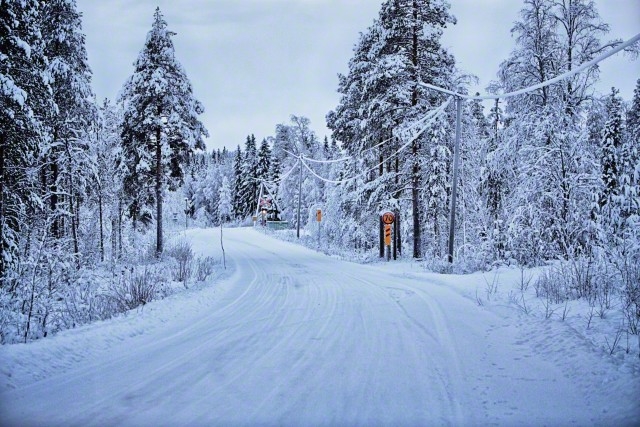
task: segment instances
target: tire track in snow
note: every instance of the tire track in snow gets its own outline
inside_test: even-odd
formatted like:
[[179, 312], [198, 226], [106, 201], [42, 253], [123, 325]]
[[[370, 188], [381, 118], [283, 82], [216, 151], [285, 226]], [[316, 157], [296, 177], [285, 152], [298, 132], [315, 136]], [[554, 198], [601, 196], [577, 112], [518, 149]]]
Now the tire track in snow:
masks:
[[[461, 395], [462, 378], [457, 350], [451, 338], [452, 335], [442, 309], [435, 299], [424, 292], [422, 288], [424, 284], [416, 284], [415, 288], [395, 283], [398, 279], [386, 273], [379, 273], [378, 280], [374, 281], [350, 274], [351, 280], [363, 283], [368, 286], [378, 288], [380, 295], [387, 298], [395, 303], [396, 307], [404, 318], [430, 340], [437, 342], [446, 356], [440, 359], [448, 362], [440, 363], [432, 357], [433, 368], [437, 371], [436, 378], [446, 399], [444, 401], [449, 409], [449, 413], [445, 415], [444, 420], [455, 420], [452, 425], [461, 425], [465, 423], [465, 418], [460, 403], [456, 397]], [[412, 315], [403, 304], [403, 300], [410, 300], [414, 296], [419, 298], [425, 307], [434, 326], [435, 331], [430, 330], [428, 326]], [[453, 366], [453, 373], [447, 368]], [[393, 282], [393, 286], [386, 285]]]
[[[49, 414], [48, 424], [93, 425], [116, 424], [130, 425], [155, 423], [162, 424], [339, 424], [371, 425], [462, 424], [465, 420], [455, 402], [457, 374], [444, 359], [456, 353], [444, 313], [427, 292], [423, 296], [418, 286], [405, 286], [407, 282], [369, 268], [328, 258], [292, 245], [278, 245], [278, 252], [265, 248], [266, 244], [254, 244], [241, 234], [252, 231], [239, 230], [226, 233], [225, 248], [237, 271], [222, 285], [226, 290], [219, 299], [198, 308], [206, 310], [176, 324], [167, 325], [168, 333], [157, 332], [114, 346], [115, 353], [110, 360], [104, 357], [83, 368], [32, 386], [33, 398], [37, 401], [59, 391], [60, 400], [42, 409], [42, 414]], [[68, 402], [66, 388], [78, 392], [78, 402]], [[59, 407], [68, 411], [64, 414], [58, 413]]]

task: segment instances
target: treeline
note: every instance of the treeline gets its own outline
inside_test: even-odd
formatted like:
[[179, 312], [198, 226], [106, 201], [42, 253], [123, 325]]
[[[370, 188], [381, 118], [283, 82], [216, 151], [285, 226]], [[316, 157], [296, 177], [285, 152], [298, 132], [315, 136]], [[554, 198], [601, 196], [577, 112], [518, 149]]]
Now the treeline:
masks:
[[[0, 228], [0, 342], [28, 341], [58, 330], [101, 318], [148, 301], [152, 295], [135, 289], [140, 283], [161, 288], [163, 274], [152, 278], [148, 271], [139, 274], [132, 266], [142, 259], [162, 259], [164, 251], [163, 213], [165, 197], [183, 186], [186, 172], [192, 163], [194, 152], [205, 148], [202, 137], [208, 134], [197, 116], [205, 110], [193, 95], [191, 85], [182, 67], [175, 57], [172, 36], [159, 9], [154, 14], [152, 27], [134, 65], [135, 71], [124, 84], [116, 105], [106, 100], [98, 104], [91, 88], [92, 73], [87, 61], [84, 36], [75, 0], [23, 1], [3, 1], [0, 10]], [[152, 224], [156, 226], [154, 249], [147, 248], [145, 233]]]

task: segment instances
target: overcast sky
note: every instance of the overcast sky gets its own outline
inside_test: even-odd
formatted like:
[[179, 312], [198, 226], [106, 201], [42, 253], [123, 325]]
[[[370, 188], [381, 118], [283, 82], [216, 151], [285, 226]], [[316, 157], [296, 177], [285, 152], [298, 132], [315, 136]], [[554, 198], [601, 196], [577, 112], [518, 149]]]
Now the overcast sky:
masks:
[[[90, 65], [93, 71], [93, 86], [98, 99], [115, 99], [123, 83], [133, 71], [133, 65], [151, 27], [154, 9], [159, 6], [171, 30], [178, 34], [173, 38], [177, 55], [193, 85], [195, 95], [204, 105], [206, 110], [201, 119], [211, 134], [206, 146], [210, 149], [225, 146], [231, 149], [244, 144], [247, 135], [253, 133], [259, 141], [274, 133], [276, 124], [288, 122], [290, 114], [308, 117], [318, 137], [330, 136], [323, 117], [339, 102], [337, 73], [347, 73], [348, 62], [359, 34], [369, 26], [377, 15], [382, 0], [77, 0], [78, 8], [83, 14], [83, 26]], [[495, 76], [499, 65], [508, 55], [513, 46], [510, 30], [517, 19], [523, 2], [519, 0], [450, 0], [451, 10], [459, 22], [445, 30], [443, 43], [455, 57], [459, 68], [480, 77], [479, 85], [471, 90], [481, 92]], [[600, 15], [611, 27], [610, 38], [627, 39], [640, 32], [640, 0], [596, 0]], [[640, 62], [619, 54], [601, 64], [601, 81], [597, 89], [607, 93], [611, 86], [619, 88], [624, 99], [631, 99], [636, 80], [640, 77]]]

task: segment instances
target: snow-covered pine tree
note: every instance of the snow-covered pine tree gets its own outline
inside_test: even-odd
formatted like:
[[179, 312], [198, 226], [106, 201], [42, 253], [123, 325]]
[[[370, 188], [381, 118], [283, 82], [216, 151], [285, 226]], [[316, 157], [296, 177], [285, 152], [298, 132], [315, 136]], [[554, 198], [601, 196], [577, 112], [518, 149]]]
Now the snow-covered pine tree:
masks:
[[48, 138], [44, 120], [54, 108], [47, 71], [47, 60], [44, 54], [44, 45], [40, 28], [41, 2], [34, 0], [11, 0], [2, 2], [0, 9], [0, 48], [3, 58], [0, 62], [0, 289], [4, 289], [10, 272], [16, 273], [21, 253], [21, 243], [28, 244], [29, 229], [33, 229], [37, 211], [44, 202], [38, 178], [40, 168], [39, 159], [43, 144]]
[[[332, 130], [334, 138], [340, 141], [349, 154], [358, 155], [362, 151], [390, 138], [396, 130], [408, 126], [442, 101], [443, 96], [437, 92], [425, 90], [419, 82], [431, 83], [443, 87], [452, 87], [451, 79], [454, 72], [453, 59], [440, 44], [441, 31], [447, 24], [456, 22], [448, 10], [449, 6], [446, 1], [408, 0], [387, 0], [382, 4], [378, 19], [361, 37], [354, 50], [354, 55], [349, 64], [349, 75], [340, 76], [339, 92], [343, 95], [337, 109], [327, 115], [328, 125]], [[402, 153], [398, 162], [384, 162], [397, 149], [402, 141], [392, 139], [373, 153], [370, 149], [366, 154], [365, 170], [379, 163], [387, 163], [387, 171], [382, 164], [376, 172], [367, 177], [368, 182], [381, 178], [382, 182], [371, 187], [379, 191], [376, 196], [362, 198], [375, 206], [374, 211], [385, 205], [396, 204], [402, 189], [409, 188], [411, 192], [411, 213], [413, 225], [413, 257], [420, 257], [422, 248], [421, 237], [421, 226], [424, 213], [420, 205], [419, 193], [423, 177], [419, 167], [420, 159], [429, 151], [416, 139], [408, 153]], [[384, 174], [390, 174], [392, 179], [388, 179]], [[350, 162], [354, 167], [359, 162]]]
[[626, 128], [628, 137], [631, 141], [632, 145], [634, 142], [636, 145], [640, 144], [640, 79], [638, 79], [634, 91], [634, 95], [632, 100], [631, 105], [627, 113], [626, 124]]
[[600, 223], [605, 235], [617, 235], [620, 230], [621, 213], [619, 204], [621, 191], [621, 174], [623, 166], [621, 156], [621, 151], [623, 140], [623, 112], [622, 102], [617, 89], [613, 88], [606, 101], [607, 118], [602, 132], [601, 153], [601, 190], [598, 199]]
[[[134, 219], [143, 213], [143, 207], [155, 201], [156, 239], [156, 252], [159, 256], [163, 251], [162, 207], [164, 190], [166, 185], [171, 189], [182, 183], [184, 173], [183, 169], [195, 149], [205, 149], [203, 137], [209, 135], [197, 116], [205, 112], [202, 104], [194, 97], [192, 87], [184, 69], [176, 58], [172, 37], [175, 33], [169, 30], [161, 12], [158, 7], [155, 12], [152, 27], [148, 34], [143, 48], [134, 64], [135, 70], [125, 83], [120, 96], [125, 108], [122, 130], [123, 151], [128, 170], [125, 179], [125, 190], [130, 199], [130, 211]], [[153, 182], [154, 192], [149, 188]]]
[[446, 252], [448, 235], [447, 230], [447, 219], [449, 195], [449, 175], [452, 153], [447, 136], [450, 131], [445, 120], [436, 120], [430, 127], [426, 133], [431, 139], [423, 142], [428, 148], [428, 152], [420, 166], [424, 190], [422, 199], [425, 206], [425, 214], [426, 226], [424, 230], [431, 249], [429, 255], [437, 259], [442, 259]]
[[44, 154], [49, 167], [49, 173], [45, 175], [50, 189], [49, 205], [53, 219], [51, 232], [54, 238], [59, 239], [70, 235], [73, 245], [73, 254], [79, 258], [79, 243], [78, 238], [80, 201], [86, 181], [86, 165], [81, 164], [88, 150], [87, 135], [90, 126], [97, 121], [97, 112], [91, 85], [91, 71], [88, 63], [85, 45], [85, 37], [82, 31], [81, 14], [77, 11], [76, 0], [53, 0], [44, 3], [40, 25], [45, 45], [45, 54], [49, 60], [48, 71], [51, 77], [51, 84], [54, 100], [57, 106], [48, 119], [52, 133], [52, 144]]
[[255, 135], [247, 136], [241, 168], [241, 184], [239, 188], [241, 200], [241, 216], [246, 217], [254, 214], [256, 209], [258, 192], [257, 175], [257, 170], [258, 156]]
[[637, 82], [630, 108], [627, 112], [622, 154], [621, 188], [622, 202], [622, 212], [623, 216], [626, 220], [631, 222], [628, 226], [636, 225], [636, 228], [640, 228], [640, 78]]
[[256, 178], [264, 180], [269, 180], [269, 176], [271, 167], [271, 150], [268, 142], [266, 138], [262, 140], [258, 154], [256, 170]]
[[242, 190], [243, 182], [243, 175], [242, 171], [243, 157], [240, 145], [238, 145], [234, 156], [233, 169], [233, 199], [232, 203], [233, 209], [233, 215], [236, 219], [240, 219], [244, 215], [243, 206]]

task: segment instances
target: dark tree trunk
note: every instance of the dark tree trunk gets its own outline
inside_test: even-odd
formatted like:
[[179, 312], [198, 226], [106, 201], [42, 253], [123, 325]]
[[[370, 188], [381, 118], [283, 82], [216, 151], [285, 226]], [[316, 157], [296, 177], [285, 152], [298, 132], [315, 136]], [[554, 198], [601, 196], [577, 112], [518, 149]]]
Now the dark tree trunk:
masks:
[[402, 251], [401, 227], [400, 210], [396, 209], [394, 213], [395, 217], [395, 229], [396, 227], [395, 243], [397, 250], [397, 252], [401, 257]]
[[74, 256], [77, 269], [80, 269], [80, 258], [78, 238], [79, 218], [79, 200], [76, 194], [73, 177], [72, 158], [69, 148], [68, 141], [65, 140], [66, 153], [68, 158], [69, 178], [69, 208], [71, 216], [70, 218], [71, 222], [71, 230], [73, 242]]
[[[413, 172], [411, 193], [412, 191], [412, 211], [414, 243], [413, 248], [413, 258], [421, 258], [421, 233], [419, 209], [419, 201], [418, 178], [418, 169], [417, 165], [414, 165]], [[416, 145], [414, 142], [414, 156], [417, 149]]]
[[73, 194], [73, 184], [72, 187], [72, 195], [69, 199], [70, 212], [71, 216], [71, 227], [73, 243], [74, 251], [74, 257], [76, 264], [77, 269], [81, 268], [80, 267], [80, 259], [78, 239], [78, 226], [76, 222], [77, 210], [77, 206], [74, 207], [75, 198], [76, 198]]
[[116, 262], [117, 256], [117, 241], [118, 225], [118, 221], [116, 217], [112, 217], [111, 220], [111, 263], [114, 267]]
[[379, 214], [379, 254], [380, 258], [384, 258], [384, 233], [383, 229], [384, 227], [381, 214], [380, 216]]
[[120, 194], [118, 204], [118, 211], [117, 222], [118, 220], [117, 229], [118, 250], [117, 254], [116, 259], [120, 259], [122, 255], [123, 250], [122, 237], [122, 220], [123, 212], [122, 197]]
[[54, 238], [57, 239], [61, 238], [60, 221], [57, 212], [58, 201], [57, 188], [57, 183], [59, 172], [58, 168], [57, 161], [54, 156], [51, 162], [51, 166], [50, 199], [50, 209], [53, 216], [53, 220], [51, 226], [51, 233]]
[[156, 131], [156, 160], [156, 181], [155, 185], [156, 199], [156, 220], [157, 224], [156, 237], [156, 256], [159, 258], [163, 251], [162, 208], [162, 180], [163, 176], [162, 165], [162, 157], [161, 130], [159, 127]]
[[4, 278], [5, 266], [4, 261], [5, 257], [4, 254], [7, 249], [7, 245], [5, 241], [4, 227], [5, 221], [5, 190], [4, 186], [5, 178], [5, 138], [4, 134], [0, 133], [0, 288], [2, 288], [4, 284]]
[[[411, 186], [412, 200], [413, 237], [413, 258], [421, 258], [421, 234], [419, 204], [419, 187], [418, 142], [414, 141], [412, 145], [412, 152], [413, 162]], [[413, 25], [412, 32], [413, 36], [412, 45], [412, 61], [414, 69], [414, 76], [415, 82], [412, 94], [412, 107], [416, 106], [418, 102], [418, 33], [417, 29], [418, 21], [418, 5], [414, 0], [413, 5]]]
[[104, 236], [103, 213], [103, 206], [102, 191], [99, 185], [98, 203], [99, 213], [99, 239], [100, 258], [101, 262], [105, 262], [104, 240]]

